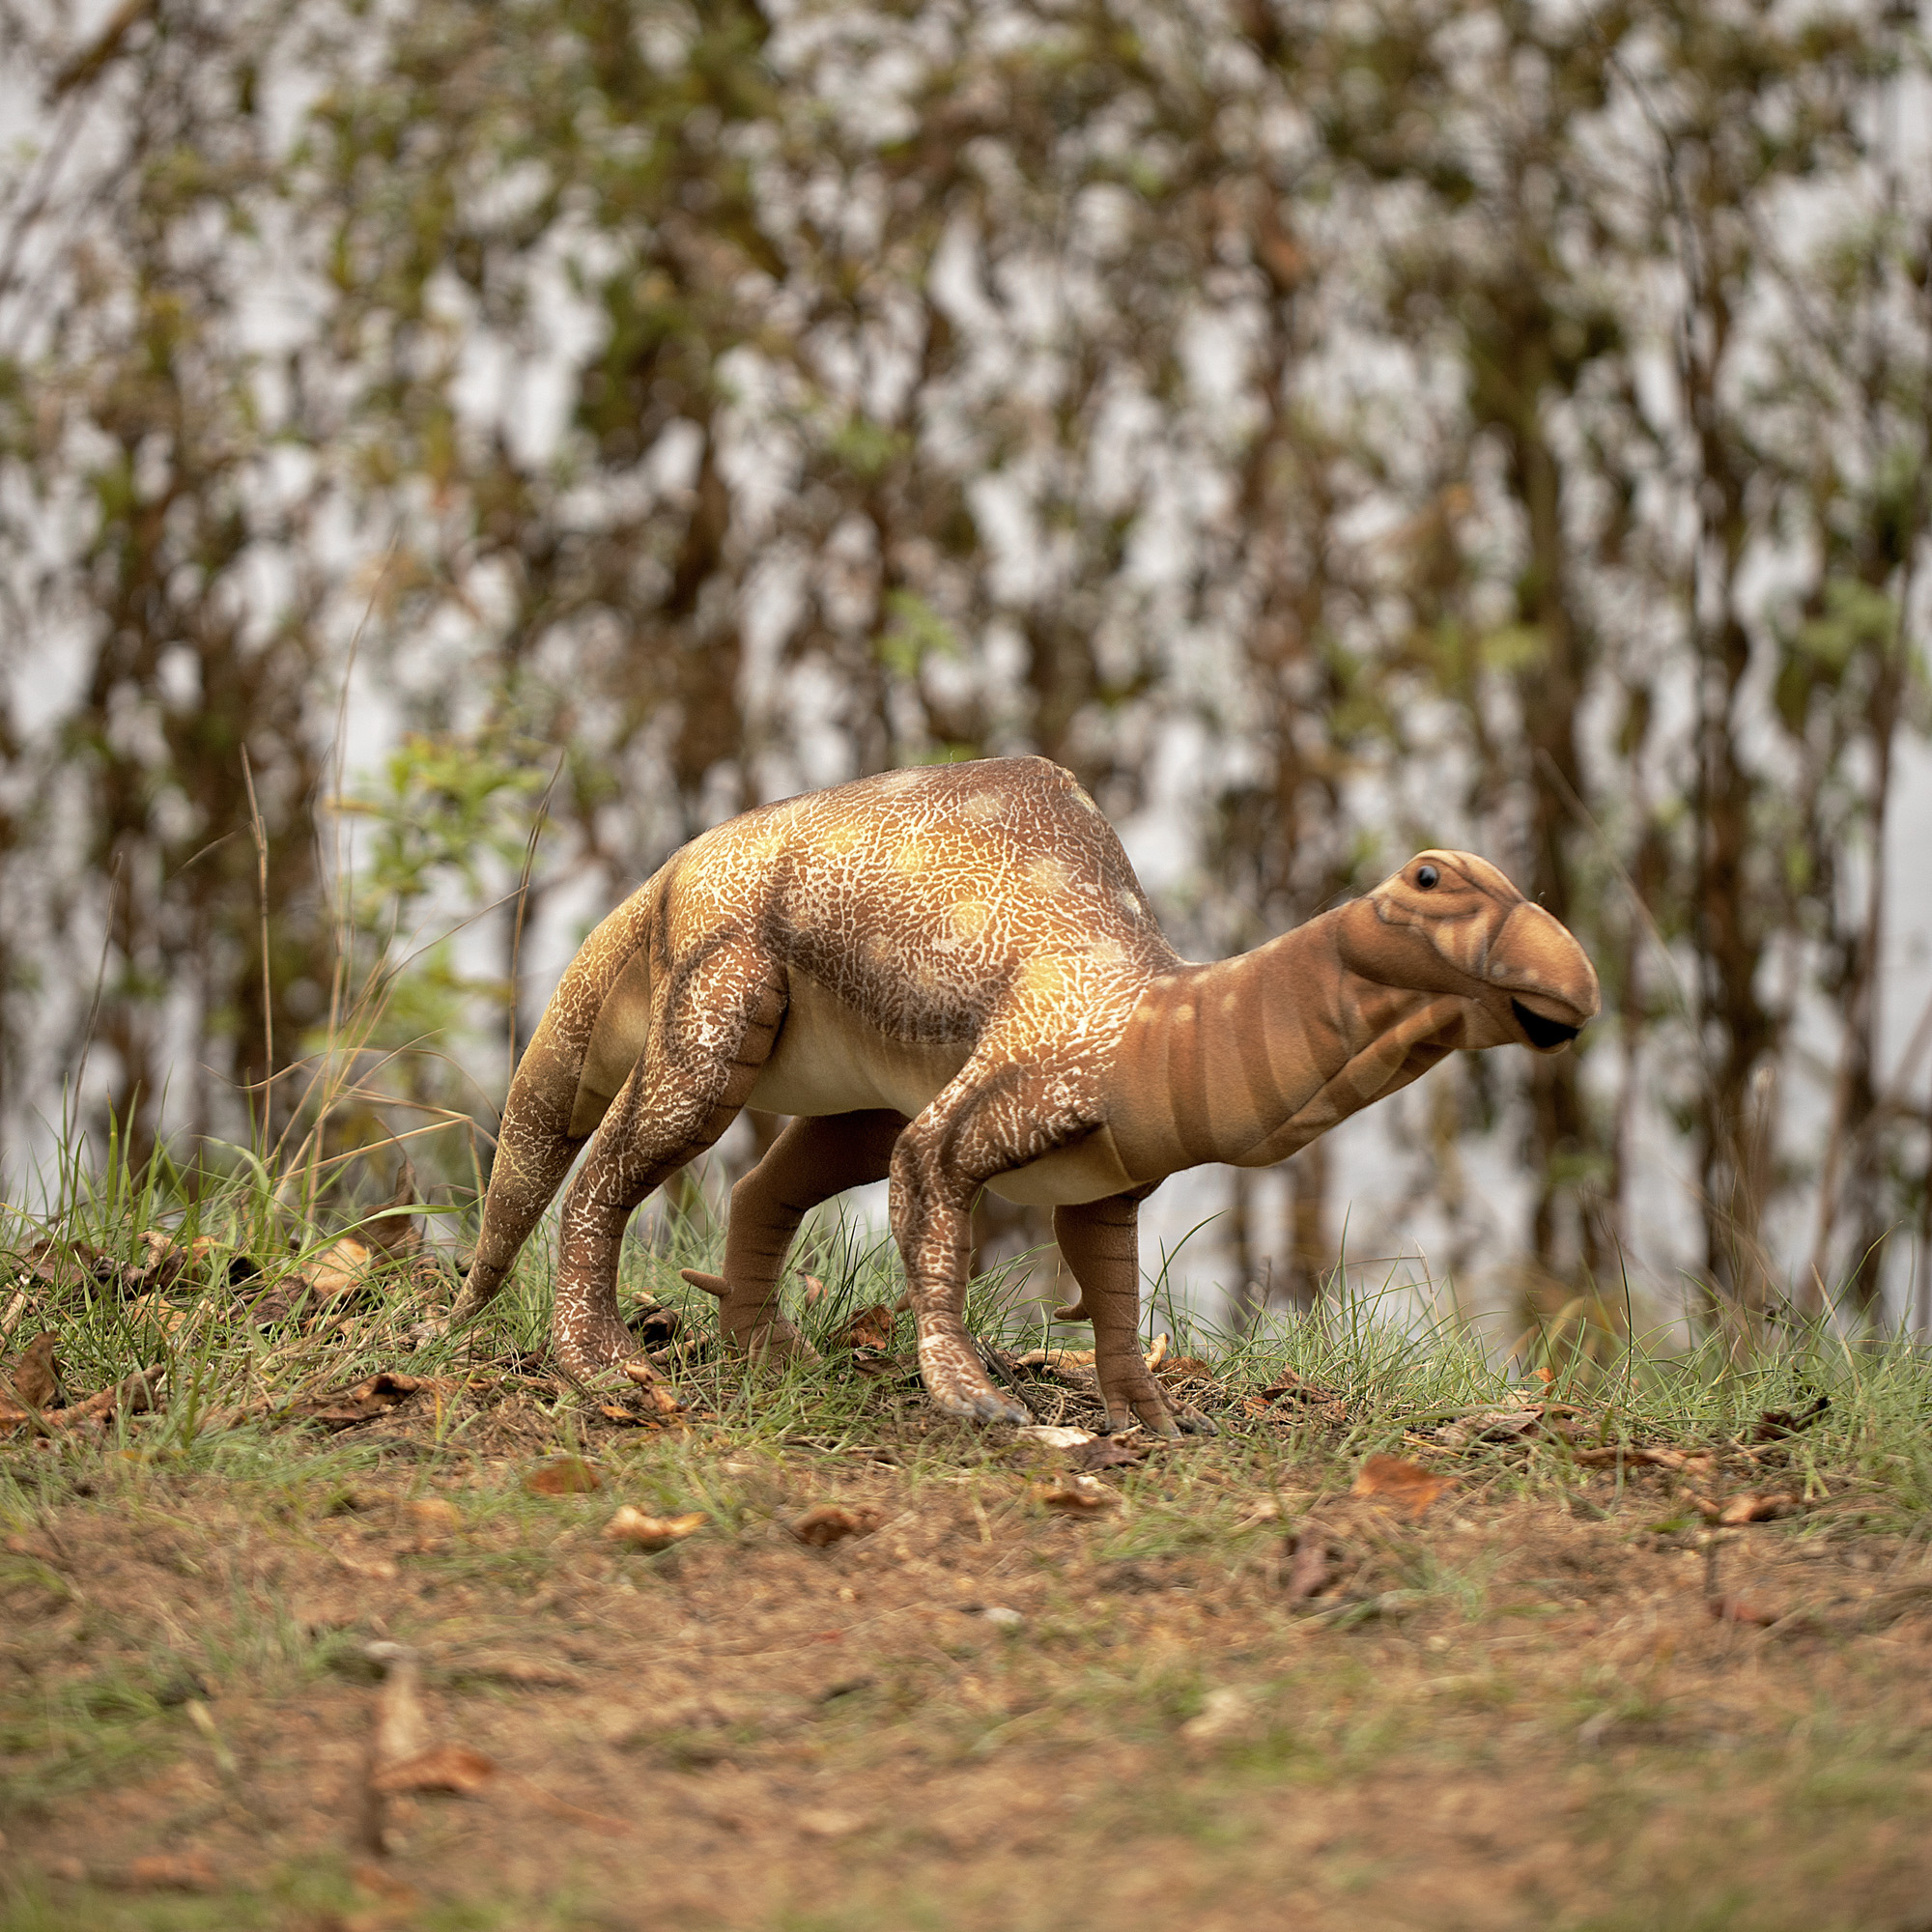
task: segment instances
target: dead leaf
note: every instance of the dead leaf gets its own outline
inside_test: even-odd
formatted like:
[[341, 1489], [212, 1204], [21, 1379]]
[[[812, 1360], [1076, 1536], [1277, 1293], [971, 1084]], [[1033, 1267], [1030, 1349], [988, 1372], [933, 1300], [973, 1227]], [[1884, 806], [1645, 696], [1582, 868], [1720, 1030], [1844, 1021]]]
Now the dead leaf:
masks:
[[432, 1746], [407, 1757], [384, 1764], [371, 1772], [370, 1787], [384, 1797], [406, 1793], [445, 1792], [463, 1796], [473, 1795], [497, 1775], [497, 1767], [493, 1759], [468, 1747], [448, 1743]]
[[333, 1552], [334, 1559], [340, 1567], [352, 1575], [375, 1581], [394, 1581], [400, 1575], [400, 1566], [393, 1558], [380, 1553], [367, 1555], [340, 1549]]
[[1091, 1369], [1095, 1359], [1095, 1350], [1046, 1349], [1042, 1348], [1029, 1350], [1012, 1359], [1014, 1368], [1043, 1368], [1053, 1375], [1062, 1376]]
[[380, 1853], [393, 1848], [384, 1778], [386, 1772], [418, 1756], [430, 1747], [428, 1722], [420, 1695], [420, 1661], [415, 1653], [404, 1645], [384, 1640], [366, 1645], [365, 1655], [385, 1674], [377, 1696], [363, 1788], [362, 1834], [368, 1848]]
[[183, 1333], [190, 1326], [193, 1317], [190, 1311], [177, 1307], [163, 1298], [160, 1293], [147, 1293], [136, 1297], [127, 1304], [125, 1313], [129, 1323], [144, 1323], [170, 1340]]
[[1722, 1595], [1708, 1600], [1709, 1614], [1716, 1620], [1756, 1627], [1768, 1627], [1781, 1621], [1782, 1613], [1750, 1603], [1736, 1596]]
[[626, 1311], [626, 1323], [642, 1349], [649, 1350], [665, 1348], [676, 1340], [683, 1326], [683, 1320], [678, 1310], [659, 1302], [654, 1297], [646, 1296]]
[[321, 1396], [294, 1405], [288, 1412], [289, 1419], [314, 1422], [332, 1432], [343, 1430], [389, 1411], [429, 1384], [425, 1379], [397, 1372], [384, 1371], [348, 1389]]
[[1414, 1463], [1395, 1457], [1376, 1453], [1365, 1459], [1350, 1491], [1352, 1495], [1375, 1497], [1402, 1510], [1412, 1519], [1420, 1517], [1437, 1498], [1456, 1486], [1456, 1478], [1436, 1475]]
[[870, 1535], [878, 1528], [883, 1519], [880, 1512], [869, 1504], [853, 1507], [827, 1503], [810, 1508], [789, 1525], [790, 1533], [799, 1541], [810, 1548], [825, 1548], [849, 1538]]
[[577, 1689], [584, 1683], [582, 1674], [569, 1666], [555, 1662], [517, 1656], [486, 1655], [463, 1660], [446, 1666], [445, 1674], [452, 1679], [488, 1680], [533, 1688]]
[[65, 1241], [49, 1236], [37, 1240], [15, 1258], [14, 1271], [24, 1274], [58, 1293], [86, 1285], [120, 1290], [124, 1284], [136, 1289], [141, 1285], [139, 1270], [126, 1266], [102, 1250], [86, 1242]]
[[206, 1892], [220, 1889], [221, 1879], [212, 1860], [205, 1851], [194, 1849], [182, 1852], [150, 1854], [135, 1858], [118, 1871], [101, 1875], [101, 1882], [120, 1889], [160, 1889], [189, 1892]]
[[675, 1395], [659, 1380], [649, 1363], [637, 1357], [620, 1365], [621, 1372], [634, 1387], [616, 1403], [597, 1403], [596, 1411], [608, 1420], [628, 1427], [658, 1427], [683, 1419], [683, 1405]]
[[628, 1504], [619, 1508], [603, 1529], [605, 1539], [627, 1544], [650, 1551], [663, 1549], [690, 1536], [706, 1524], [709, 1519], [705, 1512], [694, 1512], [672, 1518], [661, 1518], [648, 1515]]
[[1207, 1743], [1225, 1737], [1244, 1726], [1252, 1712], [1250, 1693], [1234, 1687], [1221, 1687], [1208, 1691], [1201, 1712], [1179, 1727], [1179, 1736], [1189, 1743]]
[[1049, 1448], [1069, 1449], [1095, 1441], [1094, 1432], [1069, 1426], [1035, 1424], [1019, 1427], [1014, 1433], [1019, 1439], [1034, 1442]]
[[1725, 1499], [1710, 1519], [1724, 1526], [1736, 1526], [1778, 1518], [1797, 1513], [1803, 1507], [1798, 1498], [1786, 1492], [1744, 1492]]
[[1117, 1491], [1089, 1474], [1074, 1474], [1058, 1483], [1040, 1487], [1036, 1492], [1036, 1497], [1045, 1508], [1059, 1513], [1085, 1514], [1119, 1505], [1122, 1500]]
[[412, 1498], [401, 1503], [401, 1514], [419, 1530], [430, 1533], [449, 1533], [461, 1529], [463, 1521], [461, 1513], [454, 1504], [443, 1498]]
[[875, 1304], [861, 1309], [850, 1318], [836, 1339], [835, 1345], [850, 1350], [864, 1349], [885, 1350], [891, 1347], [895, 1319], [892, 1308], [886, 1304]]
[[803, 1275], [802, 1306], [809, 1308], [814, 1306], [823, 1299], [826, 1291], [824, 1281], [808, 1273]]
[[18, 1403], [28, 1409], [47, 1409], [55, 1406], [59, 1389], [55, 1333], [44, 1332], [26, 1344], [14, 1361], [5, 1385]]
[[1829, 1411], [1831, 1405], [1829, 1396], [1821, 1395], [1808, 1407], [1798, 1411], [1781, 1409], [1761, 1411], [1753, 1429], [1751, 1440], [1758, 1443], [1772, 1442], [1797, 1435], [1810, 1428]]
[[102, 1428], [118, 1414], [137, 1414], [152, 1411], [164, 1389], [166, 1378], [163, 1369], [158, 1365], [124, 1378], [121, 1382], [63, 1408], [45, 1411], [40, 1419], [48, 1430]]
[[1144, 1357], [1147, 1368], [1151, 1371], [1159, 1369], [1168, 1358], [1171, 1351], [1171, 1337], [1163, 1332], [1154, 1342]]
[[1329, 1426], [1347, 1421], [1346, 1401], [1334, 1390], [1287, 1371], [1273, 1383], [1247, 1400], [1246, 1406], [1250, 1413], [1268, 1414], [1275, 1420], [1314, 1419]]
[[387, 1260], [400, 1260], [414, 1255], [422, 1247], [423, 1234], [415, 1219], [404, 1210], [421, 1205], [415, 1173], [407, 1153], [401, 1160], [392, 1196], [362, 1228], [362, 1242]]
[[838, 1840], [854, 1834], [866, 1829], [869, 1821], [864, 1814], [829, 1809], [809, 1809], [797, 1814], [796, 1822], [799, 1829], [809, 1835], [829, 1840]]
[[553, 1457], [538, 1464], [525, 1479], [524, 1488], [531, 1493], [554, 1496], [590, 1492], [602, 1488], [602, 1478], [596, 1469], [580, 1456], [564, 1454]]
[[1164, 1381], [1209, 1380], [1213, 1378], [1213, 1367], [1205, 1360], [1190, 1356], [1172, 1356], [1163, 1363], [1158, 1372]]
[[1145, 1460], [1145, 1451], [1128, 1447], [1109, 1436], [1100, 1436], [1072, 1448], [1066, 1459], [1066, 1467], [1076, 1471], [1092, 1471], [1114, 1467], [1137, 1466]]
[[867, 1378], [887, 1378], [917, 1373], [917, 1364], [911, 1358], [898, 1356], [887, 1350], [861, 1347], [852, 1350], [851, 1365], [856, 1373]]
[[1321, 1533], [1304, 1530], [1297, 1541], [1287, 1582], [1286, 1597], [1289, 1603], [1302, 1602], [1321, 1595], [1336, 1578], [1338, 1573], [1327, 1537]]

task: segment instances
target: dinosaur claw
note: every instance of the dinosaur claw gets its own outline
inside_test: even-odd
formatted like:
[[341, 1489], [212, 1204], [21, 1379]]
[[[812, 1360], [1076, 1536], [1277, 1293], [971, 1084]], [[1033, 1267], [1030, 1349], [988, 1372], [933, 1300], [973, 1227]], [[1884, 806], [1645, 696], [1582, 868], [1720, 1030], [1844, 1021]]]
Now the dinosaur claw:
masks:
[[727, 1285], [724, 1277], [692, 1269], [680, 1269], [680, 1276], [683, 1281], [714, 1296], [722, 1299], [727, 1293]]
[[993, 1390], [988, 1391], [974, 1398], [971, 1411], [977, 1419], [989, 1422], [1001, 1421], [1025, 1426], [1034, 1420], [1032, 1414], [1018, 1404]]

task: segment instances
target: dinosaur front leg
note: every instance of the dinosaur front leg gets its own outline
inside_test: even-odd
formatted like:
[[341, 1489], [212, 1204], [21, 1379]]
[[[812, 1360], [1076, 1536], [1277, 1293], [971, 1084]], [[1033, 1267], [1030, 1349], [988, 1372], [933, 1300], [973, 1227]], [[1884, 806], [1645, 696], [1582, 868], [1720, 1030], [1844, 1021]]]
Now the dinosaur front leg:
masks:
[[685, 1269], [684, 1279], [721, 1297], [720, 1327], [730, 1341], [753, 1354], [767, 1350], [780, 1357], [811, 1353], [779, 1308], [777, 1286], [799, 1224], [810, 1208], [850, 1188], [885, 1178], [906, 1118], [891, 1110], [871, 1110], [835, 1117], [795, 1119], [784, 1129], [757, 1166], [732, 1188], [723, 1277]]
[[714, 1143], [741, 1109], [776, 1036], [784, 1004], [778, 978], [757, 954], [743, 951], [716, 955], [654, 1014], [648, 1045], [599, 1126], [586, 1160], [566, 1193], [560, 1216], [558, 1267], [553, 1322], [553, 1353], [565, 1372], [583, 1379], [637, 1355], [637, 1344], [617, 1311], [616, 1284], [623, 1233], [636, 1207], [670, 1175]]
[[1080, 1289], [1079, 1306], [1094, 1326], [1096, 1378], [1107, 1408], [1110, 1431], [1131, 1429], [1136, 1418], [1153, 1433], [1172, 1436], [1181, 1432], [1141, 1350], [1138, 1321], [1140, 1295], [1137, 1228], [1138, 1196], [1120, 1195], [1090, 1203], [1057, 1207], [1054, 1215], [1055, 1239]]
[[1035, 1088], [1048, 1086], [1037, 1067], [991, 1042], [902, 1132], [892, 1155], [891, 1220], [908, 1276], [908, 1298], [917, 1322], [922, 1378], [934, 1403], [948, 1413], [969, 1419], [1027, 1424], [1031, 1413], [990, 1383], [962, 1319], [971, 1253], [970, 1210], [984, 1180], [1026, 1165], [1092, 1128], [1066, 1108], [1037, 1104]]

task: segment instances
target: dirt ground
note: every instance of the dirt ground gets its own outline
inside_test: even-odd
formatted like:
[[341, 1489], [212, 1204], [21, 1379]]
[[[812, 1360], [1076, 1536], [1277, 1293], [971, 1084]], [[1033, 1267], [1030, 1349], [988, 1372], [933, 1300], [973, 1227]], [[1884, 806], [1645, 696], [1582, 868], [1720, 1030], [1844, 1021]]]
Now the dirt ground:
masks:
[[[1098, 1472], [1071, 1498], [1064, 1452], [905, 1415], [866, 1445], [742, 1440], [718, 1425], [578, 1435], [595, 1491], [544, 1495], [529, 1485], [559, 1443], [514, 1417], [450, 1450], [421, 1403], [330, 1439], [293, 1430], [185, 1459], [136, 1447], [14, 1455], [21, 1494], [0, 1559], [4, 1926], [784, 1928], [1311, 1927], [1932, 1928], [1932, 1567], [1924, 1543], [1825, 1511], [1713, 1533], [1686, 1520], [1667, 1471], [1573, 1471], [1563, 1483], [1468, 1475], [1419, 1511], [1350, 1494], [1348, 1462], [1299, 1440], [1263, 1455], [1227, 1435]], [[371, 1789], [384, 1723], [419, 1674], [413, 1740], [460, 1789]], [[703, 1516], [696, 1533], [657, 1553], [609, 1540], [605, 1527], [621, 1505]], [[863, 1533], [811, 1548], [794, 1525], [815, 1505], [840, 1505]]]

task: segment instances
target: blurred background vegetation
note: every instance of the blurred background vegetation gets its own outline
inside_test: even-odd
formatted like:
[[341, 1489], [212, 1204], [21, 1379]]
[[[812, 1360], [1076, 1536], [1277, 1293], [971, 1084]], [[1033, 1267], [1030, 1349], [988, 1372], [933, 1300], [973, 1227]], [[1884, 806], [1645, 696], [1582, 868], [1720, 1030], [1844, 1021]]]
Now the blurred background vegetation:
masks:
[[[1897, 939], [1923, 888], [1932, 347], [1932, 112], [1924, 15], [1898, 4], [1244, 0], [0, 0], [0, 979], [5, 1184], [20, 1199], [64, 1131], [217, 1168], [242, 1144], [324, 1171], [398, 1132], [447, 1188], [473, 1186], [515, 1053], [574, 939], [687, 837], [758, 800], [918, 760], [1037, 750], [1072, 768], [1125, 832], [1177, 942], [1199, 957], [1258, 943], [1432, 842], [1481, 848], [1581, 935], [1603, 973], [1606, 1014], [1579, 1055], [1465, 1057], [1375, 1117], [1374, 1141], [1320, 1143], [1277, 1175], [1215, 1177], [1228, 1290], [1307, 1307], [1333, 1274], [1365, 1157], [1435, 1270], [1543, 1319], [1623, 1320], [1625, 1279], [1707, 1324], [1753, 1326], [1780, 1306], [1923, 1324], [1932, 1219], [1932, 982]], [[987, 1224], [986, 1252], [1037, 1231]]]

